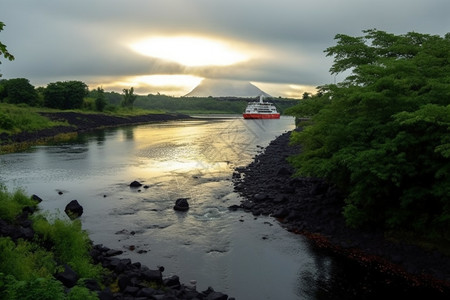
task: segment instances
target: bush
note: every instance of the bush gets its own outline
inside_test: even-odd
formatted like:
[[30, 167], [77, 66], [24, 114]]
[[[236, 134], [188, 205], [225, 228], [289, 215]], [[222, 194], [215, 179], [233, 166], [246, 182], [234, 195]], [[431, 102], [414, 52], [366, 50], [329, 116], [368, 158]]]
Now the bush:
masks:
[[0, 112], [0, 129], [2, 129], [8, 131], [13, 129], [14, 127], [14, 120], [8, 115], [4, 114]]
[[93, 265], [89, 252], [91, 248], [91, 243], [87, 233], [81, 227], [81, 222], [77, 220], [72, 221], [68, 220], [56, 219], [51, 223], [42, 216], [39, 216], [34, 219], [33, 228], [43, 239], [44, 241], [53, 245], [53, 250], [57, 259], [65, 262], [76, 272], [83, 278], [100, 278], [103, 269], [99, 266]]
[[52, 278], [38, 278], [28, 281], [18, 280], [10, 275], [2, 277], [0, 273], [0, 282], [3, 281], [4, 287], [3, 292], [0, 285], [0, 293], [1, 299], [8, 300], [37, 300], [35, 299], [44, 300], [53, 300], [66, 299], [62, 283]]
[[27, 206], [35, 207], [37, 206], [37, 202], [33, 200], [29, 197], [25, 195], [23, 191], [19, 189], [11, 195], [6, 189], [6, 187], [0, 184], [0, 218], [10, 222], [14, 221], [17, 215], [21, 213], [23, 208]]
[[94, 300], [98, 299], [98, 298], [97, 294], [82, 286], [74, 286], [67, 295], [66, 299], [69, 300]]
[[37, 244], [21, 240], [17, 241], [16, 245], [9, 237], [7, 238], [2, 237], [0, 240], [0, 251], [2, 254], [0, 258], [0, 271], [9, 275], [11, 275], [18, 280], [31, 280], [42, 277], [50, 277], [56, 272], [56, 263], [51, 253], [42, 248]]

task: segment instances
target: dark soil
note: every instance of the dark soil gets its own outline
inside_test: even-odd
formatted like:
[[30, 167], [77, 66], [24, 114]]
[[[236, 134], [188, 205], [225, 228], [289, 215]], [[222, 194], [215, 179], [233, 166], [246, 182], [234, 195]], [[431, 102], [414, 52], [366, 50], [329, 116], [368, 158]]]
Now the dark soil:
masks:
[[56, 112], [54, 113], [39, 113], [42, 115], [54, 121], [67, 121], [68, 126], [58, 126], [33, 132], [23, 132], [14, 135], [0, 134], [0, 145], [27, 143], [31, 143], [51, 138], [61, 134], [77, 132], [78, 133], [101, 128], [120, 126], [129, 125], [133, 125], [183, 119], [189, 119], [189, 115], [177, 114], [153, 114], [123, 117], [100, 114], [87, 114], [71, 112]]
[[241, 209], [257, 215], [269, 215], [277, 219], [287, 230], [307, 236], [317, 248], [350, 263], [357, 263], [371, 271], [381, 272], [387, 284], [402, 284], [413, 296], [418, 290], [433, 297], [450, 299], [450, 258], [436, 251], [429, 251], [407, 243], [389, 241], [384, 238], [383, 232], [374, 230], [370, 231], [354, 230], [347, 227], [342, 215], [343, 199], [336, 188], [317, 178], [297, 178], [293, 177], [294, 170], [287, 161], [288, 157], [301, 151], [299, 146], [289, 145], [290, 131], [278, 137], [247, 167], [236, 169], [233, 178], [236, 190], [246, 199], [238, 206], [230, 207], [230, 209]]

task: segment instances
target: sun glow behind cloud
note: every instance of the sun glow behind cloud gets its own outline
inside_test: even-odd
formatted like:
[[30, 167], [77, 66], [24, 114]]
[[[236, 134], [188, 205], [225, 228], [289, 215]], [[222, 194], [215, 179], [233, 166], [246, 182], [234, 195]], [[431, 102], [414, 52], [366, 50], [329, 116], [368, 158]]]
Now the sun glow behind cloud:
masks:
[[203, 80], [203, 78], [191, 75], [173, 74], [175, 75], [147, 75], [126, 77], [116, 81], [111, 82], [108, 84], [102, 84], [103, 88], [115, 90], [119, 92], [125, 88], [133, 87], [138, 94], [159, 93], [172, 96], [183, 96], [189, 92]]
[[227, 66], [248, 60], [250, 56], [242, 50], [238, 50], [236, 46], [232, 46], [232, 43], [228, 43], [217, 40], [199, 37], [183, 36], [176, 36], [172, 37], [154, 37], [142, 40], [131, 44], [130, 48], [139, 54], [176, 62], [189, 67], [202, 66]]

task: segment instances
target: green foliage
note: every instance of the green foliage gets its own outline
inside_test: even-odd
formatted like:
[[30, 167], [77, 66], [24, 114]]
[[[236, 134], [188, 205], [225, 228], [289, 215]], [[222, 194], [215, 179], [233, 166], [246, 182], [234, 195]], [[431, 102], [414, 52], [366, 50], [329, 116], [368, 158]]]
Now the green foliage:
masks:
[[21, 213], [23, 208], [27, 206], [33, 207], [37, 207], [37, 202], [33, 200], [29, 197], [25, 195], [23, 191], [19, 189], [12, 194], [7, 191], [6, 187], [0, 184], [0, 218], [7, 221], [11, 222]]
[[4, 102], [10, 103], [14, 104], [23, 103], [34, 106], [39, 104], [39, 100], [38, 95], [33, 85], [31, 85], [28, 79], [22, 78], [14, 78], [16, 79], [3, 80], [0, 84], [4, 88], [2, 93], [4, 98]]
[[134, 101], [135, 101], [137, 97], [134, 93], [134, 88], [132, 87], [129, 89], [123, 89], [124, 95], [123, 94], [123, 99], [121, 103], [122, 106], [125, 107], [129, 108], [133, 108]]
[[303, 118], [309, 118], [316, 114], [323, 108], [331, 102], [329, 95], [319, 93], [319, 94], [311, 96], [302, 100], [298, 101], [298, 104], [287, 109], [286, 108], [285, 114]]
[[73, 287], [67, 295], [66, 299], [69, 300], [94, 300], [98, 299], [98, 297], [96, 293], [91, 291], [85, 287], [76, 285], [78, 286]]
[[104, 91], [103, 89], [99, 87], [96, 91], [95, 104], [95, 106], [96, 110], [102, 112], [107, 104], [107, 103]]
[[336, 35], [337, 45], [326, 49], [327, 56], [334, 56], [335, 61], [330, 71], [334, 74], [350, 70], [350, 74], [343, 83], [321, 86], [324, 97], [314, 97], [303, 102], [289, 111], [296, 116], [312, 115], [312, 119], [301, 132], [293, 133], [292, 141], [303, 144], [303, 152], [291, 160], [300, 174], [321, 177], [339, 186], [347, 196], [343, 214], [350, 226], [381, 226], [387, 228], [403, 228], [421, 232], [438, 232], [447, 236], [450, 228], [450, 93], [450, 39], [415, 33], [395, 35], [376, 30], [367, 30], [362, 38], [343, 35]]
[[37, 278], [28, 281], [18, 280], [11, 275], [3, 276], [0, 272], [0, 282], [4, 281], [4, 290], [0, 287], [0, 293], [1, 299], [8, 300], [15, 300], [19, 299], [24, 300], [55, 300], [66, 299], [62, 283], [52, 278]]
[[[256, 99], [230, 98], [218, 98], [208, 97], [204, 98], [198, 97], [175, 97], [158, 94], [156, 95], [150, 94], [147, 96], [139, 96], [135, 102], [135, 106], [147, 109], [158, 110], [164, 112], [194, 114], [208, 113], [227, 114], [242, 114], [249, 100], [253, 101]], [[280, 99], [273, 99], [271, 100], [277, 108], [279, 112], [283, 113], [284, 110], [297, 104], [298, 100]]]
[[85, 111], [95, 111], [95, 99], [88, 97], [83, 99], [82, 110]]
[[[97, 299], [97, 295], [91, 292], [84, 287], [80, 286], [74, 287], [66, 296], [63, 285], [53, 278], [54, 274], [62, 271], [62, 267], [57, 265], [57, 262], [64, 262], [71, 266], [80, 277], [99, 279], [105, 270], [99, 265], [93, 265], [89, 253], [91, 246], [87, 233], [82, 230], [79, 220], [72, 222], [68, 220], [55, 219], [51, 223], [42, 215], [33, 214], [33, 228], [37, 234], [32, 242], [20, 239], [15, 242], [8, 237], [0, 237], [0, 299]], [[5, 187], [0, 185], [0, 218], [13, 223], [16, 216], [22, 212], [22, 208], [26, 206], [37, 206], [36, 202], [32, 200], [19, 189], [14, 193], [8, 193]]]
[[88, 88], [86, 84], [80, 81], [67, 81], [63, 82], [57, 82], [48, 84], [44, 92], [44, 106], [52, 108], [63, 109], [78, 109], [82, 108], [83, 98], [88, 95]]
[[31, 132], [64, 124], [65, 123], [51, 121], [47, 118], [40, 115], [36, 110], [36, 108], [26, 107], [4, 103], [0, 103], [0, 132], [6, 132], [10, 134], [18, 133], [24, 131]]
[[8, 115], [0, 111], [0, 130], [9, 131], [13, 129], [14, 127], [14, 120]]
[[[14, 60], [14, 56], [7, 50], [7, 46], [4, 44], [0, 42], [0, 57], [2, 56], [7, 59], [11, 61]], [[4, 23], [0, 21], [0, 32], [2, 31], [5, 25]], [[2, 75], [0, 72], [0, 77], [2, 77]], [[0, 63], [1, 65], [1, 60]]]
[[9, 238], [0, 237], [0, 251], [2, 254], [0, 258], [0, 271], [13, 276], [19, 280], [31, 280], [43, 277], [51, 277], [57, 269], [56, 264], [51, 253], [42, 248], [37, 244], [26, 241], [20, 240], [16, 244]]
[[42, 237], [44, 241], [49, 242], [53, 245], [53, 251], [58, 259], [65, 262], [75, 270], [82, 278], [99, 278], [102, 271], [102, 267], [93, 265], [89, 253], [91, 245], [88, 235], [81, 227], [81, 222], [78, 220], [70, 221], [68, 220], [56, 219], [51, 222], [41, 216], [35, 218], [33, 225], [33, 229]]

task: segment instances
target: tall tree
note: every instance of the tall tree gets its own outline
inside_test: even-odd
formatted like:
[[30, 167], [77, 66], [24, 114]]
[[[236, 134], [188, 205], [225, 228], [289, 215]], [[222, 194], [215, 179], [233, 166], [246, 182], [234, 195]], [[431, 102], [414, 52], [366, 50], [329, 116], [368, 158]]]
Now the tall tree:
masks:
[[[0, 43], [0, 57], [2, 56], [7, 59], [11, 61], [14, 60], [14, 56], [8, 51], [6, 45], [1, 42]], [[0, 21], [0, 32], [2, 31], [5, 25], [4, 23]], [[0, 72], [0, 77], [2, 77], [2, 75]], [[0, 63], [1, 65], [1, 60]]]
[[[396, 35], [377, 30], [366, 30], [364, 36], [354, 37], [341, 34], [336, 35], [337, 44], [325, 50], [328, 56], [334, 56], [334, 63], [329, 71], [334, 74], [346, 71], [351, 73], [342, 83], [321, 86], [321, 93], [331, 101], [321, 103], [320, 110], [312, 117], [312, 121], [301, 132], [293, 134], [293, 140], [303, 145], [303, 152], [292, 160], [298, 170], [298, 174], [322, 177], [339, 186], [346, 196], [344, 214], [350, 226], [375, 226], [389, 228], [408, 228], [413, 230], [432, 231], [447, 235], [450, 229], [450, 34], [443, 37], [412, 32], [402, 35]], [[294, 108], [297, 117], [307, 113], [308, 106]]]
[[107, 103], [104, 91], [101, 87], [98, 87], [96, 91], [95, 102], [96, 110], [101, 112], [102, 111], [103, 111]]
[[123, 97], [122, 106], [132, 108], [135, 100], [136, 100], [137, 96], [134, 93], [134, 88], [132, 87], [129, 89], [123, 89], [124, 94]]

